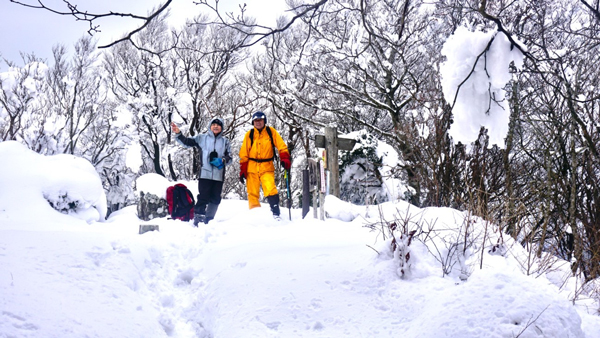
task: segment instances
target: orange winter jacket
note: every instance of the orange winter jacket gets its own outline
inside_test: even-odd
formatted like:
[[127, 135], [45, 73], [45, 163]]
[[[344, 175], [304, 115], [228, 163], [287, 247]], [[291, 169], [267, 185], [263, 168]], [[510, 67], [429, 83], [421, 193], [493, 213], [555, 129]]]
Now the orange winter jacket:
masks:
[[274, 156], [274, 152], [272, 144], [266, 128], [270, 128], [272, 133], [273, 143], [278, 150], [280, 155], [283, 153], [288, 153], [288, 149], [287, 146], [280, 135], [273, 127], [266, 126], [260, 133], [258, 129], [254, 128], [253, 136], [254, 142], [250, 138], [250, 131], [247, 132], [244, 137], [243, 143], [239, 151], [240, 163], [248, 162], [248, 173], [274, 172], [275, 170], [273, 160]]

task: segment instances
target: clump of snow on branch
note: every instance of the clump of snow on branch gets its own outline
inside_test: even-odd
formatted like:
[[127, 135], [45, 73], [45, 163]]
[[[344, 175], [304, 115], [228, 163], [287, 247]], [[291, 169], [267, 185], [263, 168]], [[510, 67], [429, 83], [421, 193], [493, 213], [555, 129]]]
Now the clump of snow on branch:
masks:
[[516, 68], [521, 68], [523, 61], [523, 54], [513, 46], [506, 36], [502, 32], [492, 31], [488, 32], [472, 31], [465, 27], [461, 26], [448, 38], [441, 51], [447, 60], [441, 65], [442, 86], [445, 99], [453, 108], [453, 114], [454, 120], [449, 132], [454, 141], [469, 144], [477, 139], [482, 126], [488, 129], [491, 145], [495, 144], [502, 147], [508, 130], [510, 112], [504, 88], [511, 78], [509, 66], [513, 61]]

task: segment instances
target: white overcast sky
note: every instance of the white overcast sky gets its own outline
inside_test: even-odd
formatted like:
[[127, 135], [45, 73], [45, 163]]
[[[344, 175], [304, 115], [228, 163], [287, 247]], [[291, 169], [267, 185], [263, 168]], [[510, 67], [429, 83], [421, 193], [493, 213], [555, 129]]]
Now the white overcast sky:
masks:
[[[22, 62], [19, 52], [34, 53], [38, 56], [45, 58], [50, 62], [52, 46], [63, 43], [71, 51], [76, 40], [87, 33], [90, 23], [77, 21], [71, 16], [63, 16], [51, 13], [45, 10], [28, 8], [12, 3], [8, 0], [0, 0], [0, 56], [21, 66]], [[277, 17], [283, 14], [286, 8], [285, 0], [220, 0], [220, 7], [229, 12], [238, 12], [239, 4], [247, 4], [247, 14], [256, 17], [261, 25], [274, 25]], [[70, 3], [77, 4], [80, 10], [85, 10], [91, 13], [104, 13], [110, 11], [145, 15], [151, 8], [165, 2], [162, 0], [106, 0], [100, 1], [72, 0]], [[95, 35], [101, 45], [121, 36], [125, 32], [140, 25], [136, 20], [118, 18], [97, 21], [102, 32]], [[194, 4], [192, 0], [174, 0], [170, 6], [171, 10], [172, 24], [183, 24], [186, 18], [198, 15], [203, 7]], [[67, 11], [63, 0], [45, 0], [44, 3], [61, 11]], [[23, 2], [37, 4], [37, 0], [19, 0]], [[1, 64], [0, 70], [5, 70], [5, 65]]]

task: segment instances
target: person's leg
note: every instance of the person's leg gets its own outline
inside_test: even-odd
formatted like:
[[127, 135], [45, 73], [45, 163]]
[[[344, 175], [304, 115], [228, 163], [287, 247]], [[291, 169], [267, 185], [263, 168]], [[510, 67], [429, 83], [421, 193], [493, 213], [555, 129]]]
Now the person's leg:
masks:
[[214, 218], [218, 209], [219, 204], [215, 204], [209, 203], [207, 206], [206, 212], [206, 216], [204, 222], [206, 224]]
[[276, 195], [279, 193], [275, 184], [275, 176], [274, 172], [265, 172], [260, 175], [260, 182], [262, 185], [263, 192], [265, 196], [269, 196]]
[[196, 205], [194, 207], [194, 224], [196, 227], [198, 223], [203, 223], [205, 220], [206, 208], [209, 201], [210, 196], [211, 180], [203, 179], [198, 179], [198, 193]]
[[279, 198], [278, 191], [276, 187], [275, 182], [274, 172], [265, 172], [260, 177], [263, 189], [263, 192], [266, 197], [269, 204], [272, 212], [274, 216], [280, 216]]
[[261, 180], [257, 173], [248, 173], [246, 181], [249, 205], [249, 209], [252, 209], [256, 207], [260, 207], [259, 196], [260, 198], [260, 188]]
[[278, 216], [280, 215], [280, 211], [279, 202], [280, 199], [278, 194], [275, 195], [267, 196], [267, 200], [270, 206], [270, 208], [274, 216]]
[[200, 214], [204, 215], [206, 211], [206, 207], [210, 200], [211, 194], [210, 196], [212, 185], [213, 180], [203, 179], [198, 179], [198, 193], [197, 200], [196, 204], [194, 208], [194, 212]]
[[215, 217], [217, 210], [221, 200], [221, 195], [222, 191], [223, 183], [222, 181], [211, 181], [212, 186], [210, 191], [210, 195], [209, 202], [206, 209], [206, 217], [204, 221], [206, 224]]

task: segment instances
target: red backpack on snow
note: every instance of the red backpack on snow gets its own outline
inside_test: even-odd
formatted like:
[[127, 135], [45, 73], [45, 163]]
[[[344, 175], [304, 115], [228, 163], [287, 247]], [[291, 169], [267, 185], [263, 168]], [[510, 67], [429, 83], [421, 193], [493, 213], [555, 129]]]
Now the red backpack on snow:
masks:
[[195, 203], [194, 198], [190, 190], [183, 184], [178, 183], [173, 186], [167, 188], [166, 196], [170, 215], [172, 219], [178, 219], [184, 221], [188, 221], [194, 218], [194, 207], [193, 209]]

